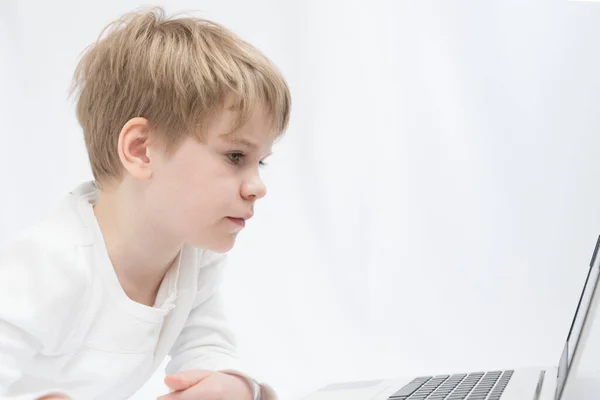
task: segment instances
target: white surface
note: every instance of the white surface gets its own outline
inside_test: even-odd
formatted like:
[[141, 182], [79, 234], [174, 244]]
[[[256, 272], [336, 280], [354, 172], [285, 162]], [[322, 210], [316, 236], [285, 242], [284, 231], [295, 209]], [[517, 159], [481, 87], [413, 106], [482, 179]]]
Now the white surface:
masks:
[[[247, 362], [269, 379], [285, 399], [297, 398], [311, 388], [331, 381], [376, 378], [462, 370], [556, 364], [600, 225], [600, 5], [558, 1], [376, 1], [369, 3], [354, 1], [177, 1], [163, 2], [171, 12], [197, 7], [262, 48], [287, 74], [295, 101], [289, 134], [278, 146], [264, 174], [270, 191], [234, 251], [226, 288], [231, 319]], [[73, 184], [90, 177], [82, 137], [66, 94], [77, 56], [109, 20], [141, 4], [131, 0], [99, 2], [6, 0], [0, 2], [0, 231], [0, 243], [45, 214]], [[163, 392], [159, 373], [134, 398], [142, 400]]]

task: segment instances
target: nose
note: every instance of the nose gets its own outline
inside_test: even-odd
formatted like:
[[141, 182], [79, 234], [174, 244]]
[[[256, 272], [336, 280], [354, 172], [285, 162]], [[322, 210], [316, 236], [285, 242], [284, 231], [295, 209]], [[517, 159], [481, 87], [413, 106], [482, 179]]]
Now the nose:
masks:
[[258, 174], [254, 174], [251, 178], [247, 180], [242, 184], [241, 191], [241, 195], [244, 199], [249, 200], [255, 201], [262, 198], [266, 195], [267, 191], [266, 186]]

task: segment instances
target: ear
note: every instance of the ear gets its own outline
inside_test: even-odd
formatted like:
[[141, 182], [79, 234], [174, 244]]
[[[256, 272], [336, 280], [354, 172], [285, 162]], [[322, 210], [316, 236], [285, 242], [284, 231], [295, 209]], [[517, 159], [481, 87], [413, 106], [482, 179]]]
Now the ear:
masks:
[[125, 170], [132, 176], [137, 179], [143, 180], [148, 179], [152, 176], [152, 168], [149, 149], [151, 128], [148, 120], [141, 117], [136, 117], [129, 120], [123, 127], [120, 133], [118, 143], [118, 152], [120, 160]]

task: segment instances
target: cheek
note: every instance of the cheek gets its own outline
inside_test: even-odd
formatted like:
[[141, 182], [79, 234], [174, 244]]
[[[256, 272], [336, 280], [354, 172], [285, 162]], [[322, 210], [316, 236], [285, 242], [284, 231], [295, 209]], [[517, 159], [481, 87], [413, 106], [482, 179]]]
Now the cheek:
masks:
[[178, 220], [183, 224], [194, 226], [196, 230], [199, 225], [205, 225], [213, 223], [215, 219], [220, 218], [227, 208], [228, 197], [225, 184], [226, 179], [213, 169], [205, 168], [206, 169], [197, 168], [191, 169], [187, 168], [183, 168], [172, 172], [174, 173], [170, 177], [173, 183], [173, 193], [175, 196], [173, 203]]
[[206, 192], [201, 188], [206, 188], [210, 183], [208, 178], [211, 174], [210, 167], [208, 160], [210, 156], [206, 154], [188, 154], [190, 151], [182, 151], [169, 163], [164, 166], [161, 177], [165, 184], [173, 193], [181, 198], [185, 202], [194, 202]]
[[208, 227], [220, 222], [226, 216], [239, 212], [240, 206], [237, 202], [240, 196], [239, 180], [235, 170], [217, 155], [206, 152], [189, 152], [184, 149], [180, 154], [163, 167], [157, 177], [157, 183], [161, 188], [164, 198], [163, 208], [167, 209], [172, 228], [179, 231], [196, 232], [203, 227]]

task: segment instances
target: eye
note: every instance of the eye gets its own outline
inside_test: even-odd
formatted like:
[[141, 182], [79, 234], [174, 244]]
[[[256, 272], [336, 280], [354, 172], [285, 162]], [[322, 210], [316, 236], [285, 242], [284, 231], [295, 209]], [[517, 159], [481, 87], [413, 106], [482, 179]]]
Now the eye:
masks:
[[236, 152], [232, 153], [228, 153], [227, 156], [230, 162], [237, 165], [238, 164], [239, 164], [244, 156], [244, 154], [239, 152]]

